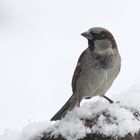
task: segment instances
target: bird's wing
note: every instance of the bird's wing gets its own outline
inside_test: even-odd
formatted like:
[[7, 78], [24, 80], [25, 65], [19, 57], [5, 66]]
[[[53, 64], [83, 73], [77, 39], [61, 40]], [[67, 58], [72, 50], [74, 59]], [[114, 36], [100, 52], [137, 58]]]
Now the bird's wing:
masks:
[[80, 56], [78, 60], [77, 65], [74, 72], [72, 80], [72, 87], [73, 93], [74, 93], [77, 80], [79, 77], [82, 71], [82, 67], [81, 67], [84, 56], [85, 58], [86, 51], [86, 49]]

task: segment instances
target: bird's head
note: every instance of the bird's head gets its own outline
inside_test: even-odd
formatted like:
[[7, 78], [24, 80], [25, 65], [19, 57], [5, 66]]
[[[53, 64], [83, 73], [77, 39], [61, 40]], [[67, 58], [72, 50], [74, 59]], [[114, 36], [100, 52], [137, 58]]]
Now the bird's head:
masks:
[[106, 29], [99, 27], [94, 27], [83, 33], [81, 35], [88, 39], [88, 45], [90, 46], [88, 46], [91, 52], [102, 55], [103, 53], [103, 55], [108, 54], [106, 55], [110, 54], [113, 54], [116, 50], [117, 52], [117, 47], [116, 42], [112, 34]]

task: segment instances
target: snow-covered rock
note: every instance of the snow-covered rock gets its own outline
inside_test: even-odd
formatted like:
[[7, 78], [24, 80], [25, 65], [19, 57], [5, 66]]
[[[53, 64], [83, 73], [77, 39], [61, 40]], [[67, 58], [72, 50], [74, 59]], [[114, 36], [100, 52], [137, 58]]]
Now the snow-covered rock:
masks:
[[61, 137], [68, 140], [75, 140], [85, 138], [87, 139], [87, 136], [92, 135], [98, 135], [102, 137], [107, 137], [116, 138], [114, 139], [122, 138], [129, 134], [133, 136], [138, 133], [139, 133], [140, 125], [140, 111], [132, 107], [122, 105], [118, 103], [111, 104], [107, 102], [102, 102], [96, 101], [98, 102], [84, 104], [81, 108], [76, 108], [72, 111], [67, 114], [66, 117], [61, 120], [56, 122], [48, 128], [46, 130], [44, 133], [44, 138], [41, 139], [44, 140], [55, 140], [55, 138], [60, 137]]
[[108, 139], [106, 140], [112, 139], [110, 140], [117, 139], [127, 139], [133, 140], [131, 139], [135, 138], [135, 140], [139, 140], [140, 138], [140, 86], [138, 85], [134, 87], [133, 87], [129, 90], [113, 97], [112, 97], [116, 102], [112, 104], [111, 104], [106, 101], [102, 101], [98, 100], [91, 102], [87, 102], [83, 104], [80, 108], [76, 108], [70, 112], [67, 113], [67, 114], [62, 120], [54, 122], [54, 124], [53, 124], [44, 131], [44, 135], [42, 139], [40, 140], [55, 140], [59, 139], [60, 140], [65, 139], [69, 140], [86, 139], [84, 140], [90, 139], [90, 137], [94, 140], [93, 138], [101, 140]]

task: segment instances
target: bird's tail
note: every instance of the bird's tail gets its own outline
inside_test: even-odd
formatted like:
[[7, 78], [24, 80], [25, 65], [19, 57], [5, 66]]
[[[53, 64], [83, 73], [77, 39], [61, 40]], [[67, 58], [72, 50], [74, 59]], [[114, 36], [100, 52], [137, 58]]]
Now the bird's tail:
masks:
[[77, 104], [78, 106], [81, 100], [78, 100], [80, 99], [73, 94], [69, 99], [64, 105], [51, 119], [51, 121], [55, 120], [59, 120], [66, 115], [67, 112], [72, 110]]

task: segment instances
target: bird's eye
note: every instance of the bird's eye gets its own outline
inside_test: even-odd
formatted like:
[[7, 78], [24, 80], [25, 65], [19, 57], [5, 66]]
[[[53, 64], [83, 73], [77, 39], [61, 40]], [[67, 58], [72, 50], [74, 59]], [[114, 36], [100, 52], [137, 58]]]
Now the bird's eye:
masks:
[[99, 39], [103, 38], [102, 37], [102, 35], [100, 34], [96, 34], [96, 38]]

